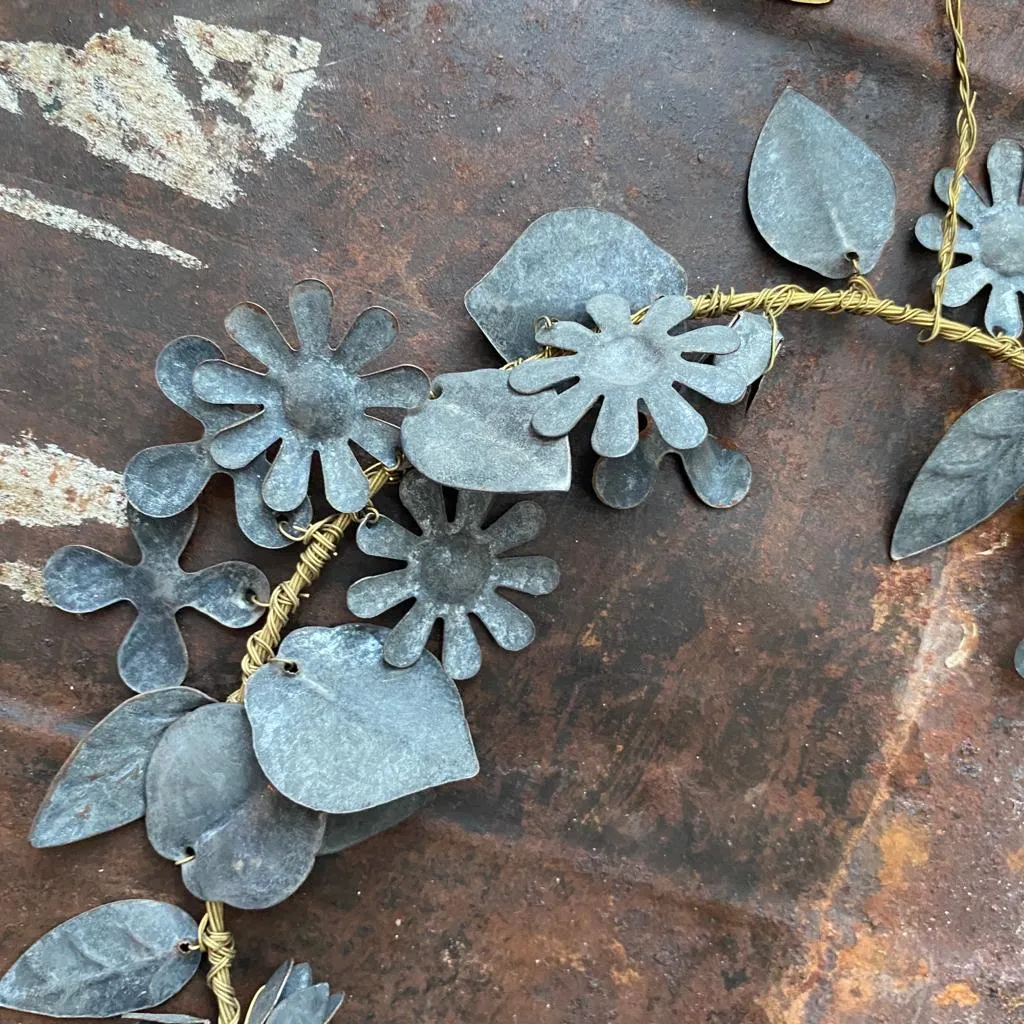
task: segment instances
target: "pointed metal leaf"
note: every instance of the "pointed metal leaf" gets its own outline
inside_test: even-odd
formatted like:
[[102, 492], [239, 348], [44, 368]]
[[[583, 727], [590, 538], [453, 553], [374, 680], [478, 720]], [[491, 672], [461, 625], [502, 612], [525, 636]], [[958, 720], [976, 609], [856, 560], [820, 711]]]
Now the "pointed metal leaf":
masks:
[[34, 943], [0, 980], [0, 1007], [56, 1017], [112, 1017], [160, 1005], [181, 990], [197, 971], [202, 954], [184, 948], [197, 940], [197, 924], [188, 914], [171, 904], [141, 899], [108, 903], [63, 922]]
[[181, 686], [146, 692], [123, 702], [96, 725], [75, 748], [53, 781], [36, 817], [30, 836], [31, 844], [38, 848], [63, 845], [114, 829], [142, 817], [145, 811], [145, 772], [151, 755], [165, 730], [180, 717], [213, 699], [192, 688]]
[[536, 353], [535, 322], [542, 316], [560, 320], [583, 320], [587, 300], [600, 293], [612, 292], [626, 298], [634, 310], [649, 304], [660, 295], [685, 295], [686, 272], [670, 254], [656, 245], [638, 226], [612, 213], [587, 207], [550, 212], [531, 223], [491, 271], [465, 294], [466, 309], [498, 352], [507, 362]]
[[755, 148], [748, 183], [748, 202], [755, 224], [769, 245], [785, 258], [830, 278], [846, 278], [855, 271], [851, 257], [855, 257], [863, 274], [874, 268], [894, 229], [896, 193], [892, 175], [882, 160], [861, 140], [820, 107], [792, 89], [786, 89], [769, 115]]
[[1024, 484], [1024, 390], [1009, 389], [999, 392], [978, 403], [957, 419], [933, 451], [913, 483], [894, 531], [891, 554], [897, 560], [918, 554], [953, 539], [989, 517], [1010, 500]]

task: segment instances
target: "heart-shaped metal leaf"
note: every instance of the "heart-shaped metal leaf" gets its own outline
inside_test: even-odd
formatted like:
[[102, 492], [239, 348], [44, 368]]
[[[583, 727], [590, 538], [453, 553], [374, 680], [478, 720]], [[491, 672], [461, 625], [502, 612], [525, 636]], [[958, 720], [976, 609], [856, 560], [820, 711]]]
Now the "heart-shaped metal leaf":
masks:
[[409, 668], [395, 668], [385, 663], [382, 646], [389, 630], [361, 623], [328, 628], [314, 627], [298, 629], [287, 636], [279, 648], [278, 659], [260, 668], [246, 683], [245, 704], [251, 723], [256, 757], [270, 781], [290, 800], [307, 807], [336, 814], [363, 811], [418, 791], [474, 776], [480, 770], [457, 688], [435, 657], [426, 651]]
[[748, 184], [748, 202], [755, 224], [769, 245], [784, 258], [831, 278], [848, 278], [857, 266], [864, 274], [874, 268], [894, 230], [896, 194], [893, 176], [882, 160], [861, 140], [820, 107], [793, 89], [787, 89], [776, 103], [763, 128], [753, 155]]
[[597, 294], [611, 292], [624, 297], [635, 310], [647, 305], [660, 295], [686, 295], [686, 273], [670, 254], [653, 243], [640, 228], [615, 214], [590, 208], [577, 208], [551, 212], [532, 222], [490, 272], [465, 294], [466, 309], [501, 356], [508, 362], [536, 353], [535, 324], [541, 316], [561, 320], [583, 320], [586, 302]]
[[891, 547], [891, 557], [897, 560], [918, 554], [953, 539], [989, 517], [1010, 500], [1024, 484], [1024, 390], [1008, 389], [992, 395], [975, 405], [956, 420], [932, 452], [913, 483], [896, 526]]
[[468, 372], [442, 374], [432, 383], [436, 397], [406, 415], [402, 424], [402, 450], [413, 466], [436, 483], [460, 489], [504, 493], [568, 491], [571, 481], [571, 458], [568, 437], [553, 439], [540, 437], [530, 427], [534, 412], [555, 393], [519, 394], [508, 386], [509, 370], [483, 369]]
[[318, 856], [323, 856], [340, 852], [393, 827], [412, 816], [433, 799], [434, 793], [431, 789], [409, 795], [364, 811], [351, 814], [328, 814], [324, 838]]
[[137, 899], [104, 904], [64, 922], [43, 936], [25, 951], [0, 981], [0, 1007], [55, 1017], [107, 1018], [159, 1005], [180, 991], [197, 971], [202, 954], [195, 948], [198, 927], [193, 919], [178, 907], [153, 900]]
[[182, 864], [182, 876], [187, 889], [199, 899], [223, 902], [242, 909], [262, 909], [278, 903], [294, 892], [310, 872], [324, 835], [324, 816], [290, 802], [269, 784], [254, 756], [250, 728], [244, 709], [239, 704], [217, 703], [197, 709], [168, 728], [153, 753], [146, 775], [147, 831], [151, 844], [160, 855]]
[[30, 836], [31, 845], [39, 848], [63, 845], [114, 829], [142, 817], [145, 812], [145, 771], [151, 755], [165, 730], [183, 715], [214, 700], [193, 688], [181, 686], [146, 692], [123, 702], [96, 725], [75, 748], [53, 781], [36, 817]]

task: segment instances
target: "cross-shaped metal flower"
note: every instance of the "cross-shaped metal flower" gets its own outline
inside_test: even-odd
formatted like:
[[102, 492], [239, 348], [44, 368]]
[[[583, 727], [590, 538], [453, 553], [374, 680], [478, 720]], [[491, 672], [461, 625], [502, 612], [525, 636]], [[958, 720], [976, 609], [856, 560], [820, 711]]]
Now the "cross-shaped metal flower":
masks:
[[240, 561], [223, 562], [190, 574], [179, 567], [179, 559], [194, 529], [198, 515], [194, 507], [164, 519], [148, 518], [129, 506], [128, 524], [143, 557], [132, 566], [90, 547], [74, 545], [61, 548], [50, 557], [43, 571], [46, 593], [57, 607], [73, 613], [91, 612], [124, 600], [135, 606], [138, 616], [118, 649], [117, 662], [120, 676], [131, 689], [140, 692], [181, 684], [189, 668], [187, 650], [176, 620], [176, 612], [188, 606], [232, 629], [252, 625], [263, 613], [257, 602], [266, 602], [271, 588], [265, 575], [256, 567]]

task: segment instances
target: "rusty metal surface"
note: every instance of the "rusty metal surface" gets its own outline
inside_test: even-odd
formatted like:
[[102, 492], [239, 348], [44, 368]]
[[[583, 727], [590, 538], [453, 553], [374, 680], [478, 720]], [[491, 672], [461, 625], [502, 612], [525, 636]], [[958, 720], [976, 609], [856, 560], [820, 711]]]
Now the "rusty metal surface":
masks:
[[[559, 591], [531, 602], [538, 640], [519, 655], [488, 647], [481, 674], [462, 688], [482, 767], [478, 779], [448, 788], [416, 819], [317, 865], [300, 893], [274, 911], [228, 916], [238, 940], [237, 986], [248, 997], [287, 955], [349, 993], [339, 1021], [880, 1023], [1003, 1024], [1024, 1019], [1020, 905], [1024, 887], [1024, 688], [1014, 673], [1024, 526], [1013, 506], [946, 550], [892, 566], [886, 546], [908, 485], [948, 421], [1009, 377], [978, 356], [877, 324], [796, 314], [785, 321], [787, 344], [750, 417], [731, 432], [754, 465], [751, 495], [728, 513], [701, 507], [668, 475], [642, 509], [617, 513], [592, 497], [586, 427], [575, 445], [576, 481], [570, 494], [542, 496], [550, 524], [542, 549], [563, 567]], [[152, 384], [152, 360], [171, 337], [198, 332], [226, 344], [218, 324], [235, 301], [284, 297], [292, 281], [318, 275], [335, 288], [341, 323], [372, 302], [390, 306], [404, 325], [392, 355], [436, 372], [496, 364], [461, 299], [536, 214], [591, 203], [630, 217], [687, 267], [691, 289], [782, 281], [788, 272], [757, 238], [743, 205], [746, 169], [761, 123], [787, 83], [853, 127], [890, 164], [898, 185], [897, 233], [874, 277], [880, 291], [926, 305], [935, 258], [911, 237], [937, 167], [950, 164], [954, 93], [939, 0], [913, 5], [838, 0], [826, 9], [750, 0], [587, 3], [384, 0], [153, 5], [121, 0], [106, 7], [9, 4], [0, 9], [0, 39], [75, 47], [115, 27], [159, 46], [190, 104], [202, 106], [202, 84], [171, 33], [174, 17], [319, 40], [321, 67], [298, 105], [291, 147], [236, 178], [244, 194], [211, 206], [212, 185], [185, 178], [174, 188], [105, 157], [55, 120], [77, 112], [19, 89], [20, 115], [0, 108], [0, 178], [9, 207], [31, 194], [196, 256], [205, 270], [3, 213], [2, 497], [0, 614], [0, 824], [4, 869], [0, 953], [5, 964], [54, 923], [104, 901], [144, 896], [198, 909], [136, 825], [59, 851], [32, 851], [26, 837], [37, 805], [76, 737], [124, 696], [111, 655], [129, 620], [125, 608], [77, 621], [34, 601], [32, 569], [60, 544], [83, 543], [129, 557], [110, 474], [144, 446], [194, 437], [193, 425]], [[1020, 135], [1019, 0], [976, 0], [968, 8], [985, 140]], [[257, 562], [273, 581], [288, 574], [294, 554], [256, 550], [236, 530], [223, 477], [206, 490], [186, 568], [237, 556]], [[186, 615], [194, 683], [222, 697], [234, 687], [242, 637]], [[373, 565], [351, 543], [327, 571], [299, 624], [345, 622], [345, 588]], [[212, 1004], [198, 979], [170, 1008], [205, 1015]], [[118, 75], [132, 72], [121, 35], [102, 44]], [[221, 60], [210, 79], [247, 88], [237, 65]], [[209, 131], [230, 105], [212, 98], [204, 107]]]

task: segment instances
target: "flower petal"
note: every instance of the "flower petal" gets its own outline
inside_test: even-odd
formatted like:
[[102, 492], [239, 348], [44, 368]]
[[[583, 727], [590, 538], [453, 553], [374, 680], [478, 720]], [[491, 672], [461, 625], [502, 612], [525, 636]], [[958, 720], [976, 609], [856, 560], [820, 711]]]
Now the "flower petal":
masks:
[[475, 603], [471, 610], [483, 623], [495, 641], [505, 650], [514, 651], [522, 650], [531, 643], [535, 635], [535, 627], [529, 616], [515, 605], [494, 592], [488, 592]]
[[283, 369], [291, 365], [296, 354], [287, 343], [267, 311], [254, 303], [243, 302], [232, 309], [225, 319], [225, 328], [235, 342], [270, 369], [276, 370]]
[[356, 418], [351, 428], [351, 439], [373, 458], [388, 466], [394, 466], [399, 460], [400, 429], [393, 424], [368, 415], [364, 415]]
[[453, 521], [453, 526], [457, 531], [470, 527], [480, 527], [490, 507], [493, 495], [487, 492], [459, 490], [457, 494], [456, 509]]
[[216, 468], [199, 441], [179, 444], [160, 445], [142, 450], [132, 457], [124, 471], [124, 486], [129, 502], [137, 509], [147, 515], [157, 517], [170, 516], [182, 511], [194, 502], [207, 483]]
[[708, 429], [705, 421], [679, 393], [672, 387], [666, 385], [644, 394], [644, 403], [657, 429], [668, 444], [677, 449], [689, 449], [700, 445], [707, 437]]
[[539, 346], [549, 346], [575, 353], [591, 348], [599, 343], [599, 339], [596, 333], [579, 322], [571, 320], [565, 320], [554, 323], [549, 330], [540, 324], [536, 332], [536, 341]]
[[[970, 180], [964, 177], [961, 181], [958, 208], [959, 215], [970, 224], [974, 226], [987, 214], [989, 207], [979, 195]], [[950, 168], [943, 168], [936, 174], [935, 183], [935, 191], [941, 201], [949, 205], [949, 189], [955, 172]]]
[[179, 604], [192, 608], [222, 624], [234, 628], [241, 628], [254, 624], [263, 614], [263, 610], [256, 601], [265, 603], [269, 597], [270, 585], [265, 575], [254, 566], [238, 561], [231, 561], [209, 566], [195, 573], [187, 574], [179, 596]]
[[727, 368], [680, 359], [677, 364], [676, 381], [704, 395], [716, 403], [727, 404], [738, 401], [746, 391], [747, 384], [741, 375]]
[[243, 534], [256, 545], [270, 549], [284, 548], [294, 542], [280, 530], [283, 525], [292, 534], [305, 529], [311, 523], [312, 511], [308, 498], [297, 509], [285, 514], [276, 513], [265, 504], [262, 494], [263, 480], [270, 469], [266, 458], [259, 457], [242, 469], [231, 472], [234, 488], [234, 500], [236, 519]]
[[742, 335], [732, 327], [723, 325], [713, 325], [686, 332], [670, 339], [673, 351], [680, 352], [706, 354], [729, 354], [738, 351], [743, 341]]
[[585, 304], [586, 312], [597, 325], [600, 330], [605, 330], [624, 327], [629, 322], [632, 312], [629, 302], [624, 298], [614, 294], [607, 293], [591, 297]]
[[396, 317], [389, 310], [375, 306], [362, 311], [353, 323], [334, 356], [336, 362], [352, 372], [356, 372], [391, 346], [396, 339], [399, 325]]
[[576, 354], [568, 356], [556, 356], [525, 363], [513, 369], [509, 376], [509, 384], [512, 389], [523, 394], [538, 393], [564, 381], [577, 377], [581, 360]]
[[353, 614], [361, 618], [372, 618], [414, 596], [415, 573], [409, 567], [382, 574], [363, 578], [354, 582], [349, 588], [347, 596], [348, 607]]
[[531, 424], [535, 432], [545, 437], [560, 437], [568, 434], [600, 397], [599, 392], [594, 389], [592, 385], [580, 382], [561, 394], [554, 396], [543, 404], [534, 414]]
[[158, 518], [147, 517], [129, 505], [127, 512], [128, 525], [143, 557], [141, 561], [166, 567], [174, 572], [178, 572], [178, 561], [195, 528], [198, 512], [193, 506], [173, 516]]
[[323, 442], [318, 446], [324, 481], [325, 495], [329, 504], [338, 512], [358, 512], [365, 506], [369, 498], [369, 487], [367, 479], [347, 441], [342, 438], [335, 438]]
[[551, 593], [558, 585], [560, 578], [559, 568], [553, 559], [543, 556], [528, 555], [501, 559], [497, 562], [491, 581], [493, 586], [511, 589], [535, 596]]
[[477, 674], [481, 666], [481, 650], [467, 614], [460, 609], [444, 616], [442, 652], [442, 663], [445, 670], [454, 680], [468, 679]]
[[309, 494], [309, 480], [313, 447], [302, 435], [290, 434], [285, 436], [262, 485], [263, 498], [269, 508], [279, 512], [289, 512], [299, 507]]
[[120, 676], [129, 687], [138, 693], [181, 684], [187, 675], [188, 659], [186, 647], [173, 614], [149, 612], [138, 616], [122, 642], [117, 653], [117, 664]]
[[222, 360], [213, 360], [199, 364], [192, 379], [196, 394], [202, 401], [217, 404], [263, 405], [268, 401], [268, 393], [273, 390], [266, 375]]
[[398, 560], [408, 560], [422, 540], [404, 527], [387, 517], [382, 516], [375, 521], [368, 519], [358, 527], [356, 541], [359, 550], [366, 554]]
[[591, 441], [593, 450], [599, 455], [612, 458], [625, 456], [635, 448], [639, 441], [639, 417], [636, 399], [632, 394], [627, 392], [614, 391], [604, 397], [592, 435]]
[[[943, 236], [944, 218], [937, 214], [931, 213], [920, 216], [915, 226], [915, 234], [917, 239], [923, 246], [936, 252], [940, 250]], [[976, 257], [980, 256], [980, 240], [975, 229], [960, 224], [957, 234], [957, 241], [953, 252]]]
[[536, 502], [524, 501], [514, 505], [483, 531], [491, 546], [492, 554], [497, 555], [533, 540], [540, 532], [543, 527], [545, 519], [543, 510]]
[[642, 322], [644, 326], [658, 333], [667, 333], [691, 316], [693, 308], [693, 303], [688, 297], [672, 295], [659, 298], [651, 305]]
[[948, 275], [943, 296], [943, 305], [949, 307], [959, 307], [970, 301], [997, 276], [979, 261], [972, 261], [967, 263], [953, 267]]
[[158, 355], [155, 368], [155, 378], [162, 393], [173, 403], [197, 419], [202, 420], [202, 403], [196, 401], [193, 375], [198, 366], [207, 361], [223, 359], [223, 353], [213, 341], [197, 336], [182, 336], [167, 344]]
[[390, 665], [399, 668], [408, 667], [415, 663], [423, 652], [434, 624], [438, 617], [437, 610], [432, 602], [420, 598], [398, 623], [388, 634], [383, 645], [383, 656]]
[[49, 558], [44, 567], [44, 583], [47, 595], [55, 606], [65, 611], [79, 614], [95, 611], [125, 599], [133, 567], [93, 548], [77, 545], [61, 547]]
[[989, 152], [987, 162], [993, 204], [1018, 204], [1021, 198], [1022, 186], [1024, 182], [1024, 148], [1014, 140], [1002, 139], [994, 143]]
[[281, 423], [277, 417], [265, 410], [234, 426], [219, 432], [210, 444], [210, 454], [219, 465], [227, 469], [238, 469], [247, 465], [260, 454], [282, 437]]
[[413, 471], [404, 474], [398, 491], [402, 504], [412, 516], [422, 533], [426, 536], [447, 532], [448, 522], [442, 487], [417, 472]]
[[292, 287], [289, 296], [290, 313], [300, 344], [300, 355], [325, 357], [331, 354], [330, 337], [333, 312], [333, 292], [323, 281], [311, 279], [299, 282]]
[[1023, 329], [1020, 304], [1017, 289], [1001, 278], [996, 278], [992, 284], [992, 289], [985, 313], [985, 324], [990, 333], [1002, 332], [1012, 337], [1020, 337]]
[[362, 390], [361, 396], [367, 408], [385, 408], [404, 409], [415, 408], [427, 400], [431, 384], [425, 373], [420, 368], [409, 365], [403, 365], [386, 369], [361, 378]]

